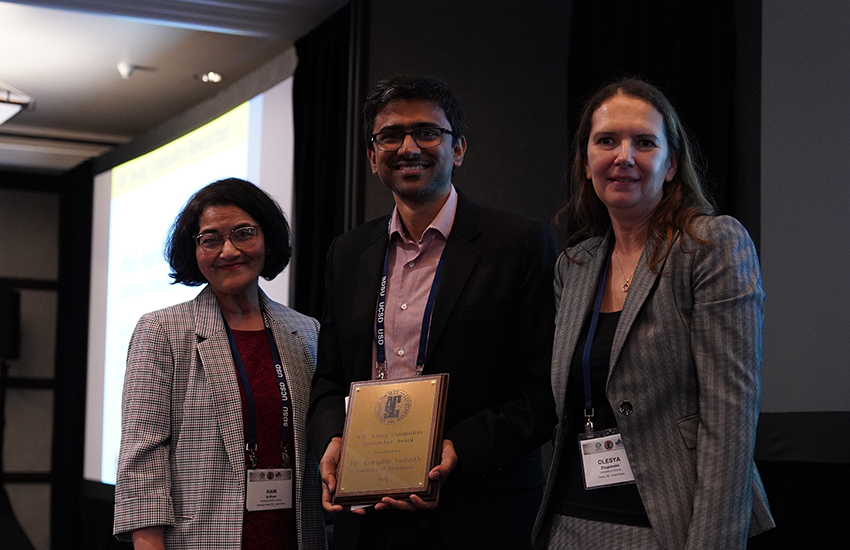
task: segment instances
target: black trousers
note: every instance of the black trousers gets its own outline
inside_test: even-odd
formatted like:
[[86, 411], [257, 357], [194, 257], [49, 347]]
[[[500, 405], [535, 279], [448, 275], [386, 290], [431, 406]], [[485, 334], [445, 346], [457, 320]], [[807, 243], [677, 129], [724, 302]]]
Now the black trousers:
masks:
[[335, 514], [333, 534], [331, 541], [331, 550], [446, 550], [433, 512], [409, 512], [394, 510], [376, 511], [370, 508], [363, 518], [347, 512]]

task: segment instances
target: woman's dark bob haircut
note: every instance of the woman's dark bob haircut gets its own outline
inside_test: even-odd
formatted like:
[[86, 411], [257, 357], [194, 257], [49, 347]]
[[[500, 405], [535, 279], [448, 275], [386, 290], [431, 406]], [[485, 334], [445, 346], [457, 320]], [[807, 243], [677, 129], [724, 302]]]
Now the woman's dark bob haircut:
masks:
[[260, 275], [267, 280], [271, 280], [284, 270], [291, 258], [290, 235], [289, 225], [278, 203], [264, 191], [247, 181], [235, 178], [228, 178], [211, 183], [194, 194], [188, 201], [170, 229], [165, 248], [165, 255], [171, 267], [170, 277], [174, 279], [173, 283], [181, 283], [188, 286], [198, 286], [208, 282], [199, 269], [196, 258], [196, 243], [194, 237], [199, 233], [200, 219], [206, 209], [211, 206], [236, 206], [251, 216], [260, 226], [265, 241], [266, 253], [264, 266]]

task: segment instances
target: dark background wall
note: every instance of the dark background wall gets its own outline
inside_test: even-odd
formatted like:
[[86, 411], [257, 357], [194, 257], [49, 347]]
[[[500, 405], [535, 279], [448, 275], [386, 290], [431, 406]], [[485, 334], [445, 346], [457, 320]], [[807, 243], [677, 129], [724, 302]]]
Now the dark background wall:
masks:
[[[533, 8], [523, 2], [500, 2], [441, 0], [422, 2], [407, 0], [371, 0], [369, 4], [368, 37], [368, 63], [365, 78], [370, 89], [380, 79], [399, 73], [435, 75], [452, 85], [464, 109], [468, 149], [463, 165], [454, 173], [453, 182], [472, 199], [485, 204], [509, 209], [546, 221], [551, 219], [564, 199], [564, 177], [569, 137], [567, 107], [567, 76], [571, 1], [534, 2]], [[368, 173], [365, 190], [365, 220], [386, 214], [392, 207], [392, 198], [378, 178]], [[365, 159], [365, 145], [356, 144]]]
[[[571, 135], [581, 103], [596, 88], [615, 78], [638, 76], [651, 80], [667, 93], [694, 134], [707, 168], [706, 179], [721, 211], [738, 216], [758, 240], [758, 156], [760, 45], [760, 2], [733, 0], [691, 3], [674, 0], [591, 2], [559, 2], [512, 3], [393, 0], [369, 0], [365, 27], [368, 52], [363, 73], [368, 90], [380, 79], [397, 73], [434, 74], [453, 86], [466, 112], [468, 150], [463, 166], [455, 172], [454, 182], [475, 200], [550, 221], [566, 198], [565, 181]], [[392, 206], [391, 197], [365, 165], [364, 221], [385, 214]], [[364, 145], [356, 143], [359, 153], [365, 156]]]

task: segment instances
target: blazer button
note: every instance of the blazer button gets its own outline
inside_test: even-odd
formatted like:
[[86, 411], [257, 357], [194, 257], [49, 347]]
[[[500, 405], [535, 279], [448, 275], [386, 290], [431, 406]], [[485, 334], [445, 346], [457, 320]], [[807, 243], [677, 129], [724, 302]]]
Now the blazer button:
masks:
[[633, 406], [630, 401], [624, 400], [619, 403], [619, 412], [624, 415], [627, 416], [631, 415], [633, 411]]

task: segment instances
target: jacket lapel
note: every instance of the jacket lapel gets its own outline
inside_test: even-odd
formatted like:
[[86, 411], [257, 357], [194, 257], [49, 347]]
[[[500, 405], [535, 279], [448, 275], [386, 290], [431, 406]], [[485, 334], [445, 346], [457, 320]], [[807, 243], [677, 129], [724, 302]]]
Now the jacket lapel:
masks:
[[[277, 346], [290, 394], [292, 411], [306, 411], [309, 404], [309, 388], [296, 386], [300, 378], [294, 374], [293, 368], [305, 372], [311, 371], [304, 363], [308, 361], [303, 342], [294, 328], [290, 329], [283, 326], [275, 314], [276, 310], [275, 306], [264, 292], [260, 290], [260, 299], [262, 308], [267, 314], [267, 320]], [[299, 430], [299, 423], [293, 422], [296, 438], [300, 437]]]
[[[552, 369], [552, 383], [559, 415], [563, 415], [565, 395], [573, 353], [577, 345], [582, 345], [578, 340], [583, 326], [594, 304], [602, 271], [606, 264], [611, 238], [610, 231], [605, 238], [592, 238], [567, 252], [582, 263], [569, 265], [570, 276], [565, 280], [558, 309], [553, 360], [557, 362], [557, 368]], [[565, 258], [560, 261], [571, 262]], [[572, 276], [573, 271], [577, 276]]]
[[245, 470], [244, 455], [244, 431], [238, 382], [236, 378], [235, 366], [221, 314], [214, 294], [208, 285], [194, 301], [197, 348], [210, 390], [211, 398], [216, 415], [217, 421], [229, 460], [235, 472], [241, 472]]
[[[290, 417], [295, 440], [295, 459], [297, 463], [296, 472], [299, 477], [306, 467], [306, 457], [297, 449], [306, 447], [306, 433], [302, 433], [302, 428], [305, 424], [306, 414], [309, 404], [309, 387], [300, 382], [304, 376], [298, 376], [296, 372], [311, 372], [304, 363], [308, 360], [303, 343], [296, 330], [288, 329], [282, 325], [275, 313], [280, 311], [261, 289], [259, 292], [262, 309], [268, 314], [266, 319], [271, 330], [280, 356], [281, 362], [289, 391], [290, 407]], [[299, 495], [301, 490], [301, 482], [299, 478], [296, 488]]]
[[426, 368], [440, 337], [459, 298], [481, 255], [480, 251], [473, 243], [480, 233], [475, 206], [458, 191], [457, 207], [451, 231], [444, 250], [442, 278], [437, 293], [430, 326], [426, 354]]
[[363, 252], [360, 257], [357, 274], [357, 289], [353, 307], [354, 316], [350, 321], [349, 331], [354, 348], [355, 361], [353, 363], [356, 372], [348, 373], [351, 380], [370, 380], [372, 376], [372, 362], [374, 342], [375, 318], [382, 268], [387, 247], [388, 236], [387, 223], [380, 223], [369, 237], [369, 245]]
[[[609, 377], [618, 361], [626, 340], [638, 313], [646, 301], [652, 288], [664, 267], [667, 258], [654, 270], [649, 267], [649, 261], [654, 242], [648, 239], [645, 245], [634, 274], [624, 305], [617, 328], [612, 346], [609, 370]], [[678, 239], [674, 239], [674, 244]]]

